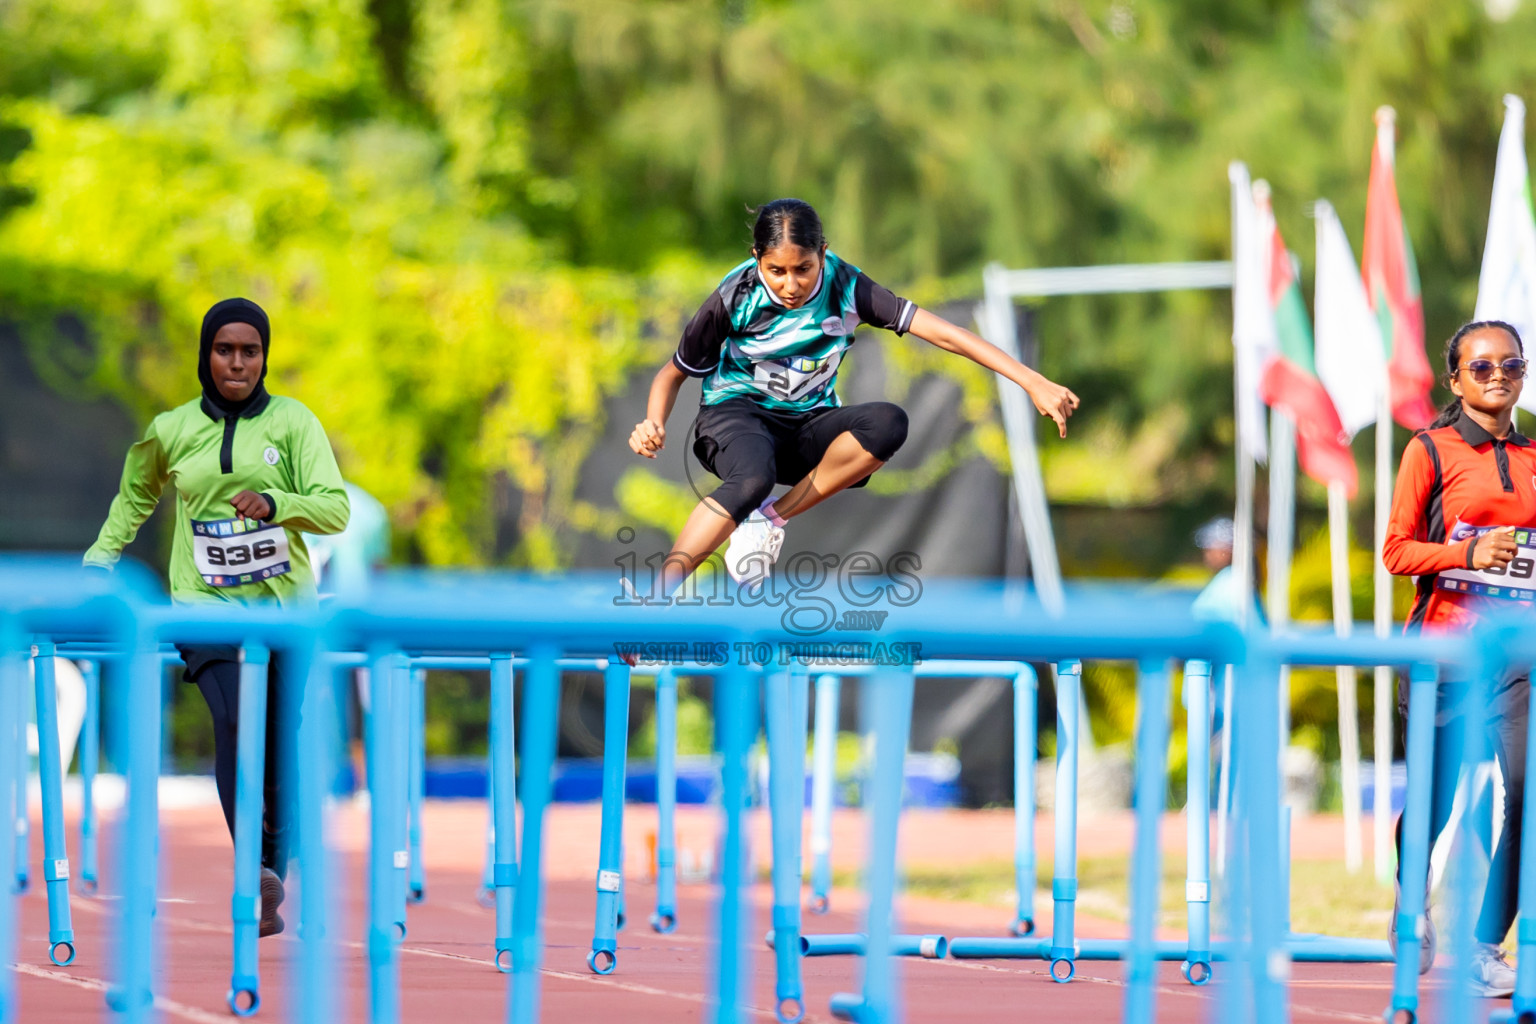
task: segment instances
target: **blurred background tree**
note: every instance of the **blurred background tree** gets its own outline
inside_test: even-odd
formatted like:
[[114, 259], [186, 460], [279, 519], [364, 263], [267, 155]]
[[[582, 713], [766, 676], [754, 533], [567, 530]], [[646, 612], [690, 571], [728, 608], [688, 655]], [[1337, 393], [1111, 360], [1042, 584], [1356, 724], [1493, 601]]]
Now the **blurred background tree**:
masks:
[[[1431, 353], [1473, 306], [1504, 92], [1536, 96], [1536, 8], [1508, 0], [851, 0], [6, 0], [0, 3], [0, 339], [14, 337], [39, 381], [69, 399], [111, 398], [135, 424], [195, 393], [192, 345], [201, 311], [225, 294], [249, 294], [273, 313], [275, 387], [311, 405], [327, 425], [346, 474], [390, 507], [398, 560], [431, 564], [569, 566], [573, 533], [607, 531], [642, 504], [664, 520], [676, 502], [630, 474], [616, 480], [611, 504], [573, 500], [577, 477], [619, 399], [666, 357], [681, 323], [748, 246], [749, 208], [778, 195], [800, 195], [822, 210], [833, 246], [886, 284], [933, 306], [977, 295], [981, 267], [1225, 258], [1230, 250], [1226, 163], [1238, 157], [1272, 183], [1282, 232], [1310, 265], [1312, 199], [1331, 198], [1358, 247], [1375, 106], [1398, 108], [1398, 186], [1422, 270]], [[1227, 506], [1232, 486], [1230, 299], [1219, 292], [1054, 300], [1038, 308], [1043, 368], [1085, 399], [1070, 440], [1043, 450], [1053, 501], [1123, 511]], [[981, 453], [1006, 468], [989, 382], [969, 368], [893, 342], [895, 369], [949, 374], [964, 386]], [[1131, 547], [1112, 563], [1066, 561], [1069, 573], [1162, 574]], [[1313, 574], [1297, 572], [1298, 611], [1325, 617]], [[1322, 490], [1303, 485], [1303, 538], [1321, 520]], [[1364, 539], [1371, 483], [1367, 473], [1358, 509]]]

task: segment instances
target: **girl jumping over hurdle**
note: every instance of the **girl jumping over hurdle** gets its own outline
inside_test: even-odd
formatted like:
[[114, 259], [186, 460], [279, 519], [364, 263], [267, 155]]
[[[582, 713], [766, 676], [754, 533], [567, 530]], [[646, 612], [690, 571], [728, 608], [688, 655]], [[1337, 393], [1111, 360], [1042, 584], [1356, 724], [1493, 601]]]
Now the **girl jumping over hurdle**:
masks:
[[[1417, 576], [1417, 592], [1406, 631], [1466, 631], [1497, 607], [1530, 607], [1536, 594], [1536, 541], [1524, 531], [1536, 529], [1536, 446], [1512, 427], [1512, 415], [1528, 368], [1516, 328], [1500, 321], [1481, 321], [1463, 325], [1450, 340], [1447, 350], [1448, 385], [1454, 396], [1430, 427], [1414, 437], [1403, 455], [1382, 556], [1390, 573]], [[1489, 704], [1470, 713], [1485, 717], [1485, 732], [1504, 776], [1504, 825], [1492, 859], [1475, 932], [1476, 945], [1470, 966], [1474, 988], [1485, 996], [1509, 996], [1515, 988], [1515, 973], [1500, 947], [1516, 916], [1524, 792], [1529, 672], [1522, 670], [1493, 681]], [[1448, 823], [1463, 755], [1463, 701], [1467, 680], [1441, 681], [1437, 690], [1430, 823], [1431, 844]], [[1434, 962], [1436, 938], [1426, 903], [1425, 931], [1421, 940], [1420, 972], [1427, 972]], [[1407, 687], [1400, 683], [1399, 708], [1406, 723]], [[1395, 908], [1388, 935], [1395, 952], [1397, 941]], [[1396, 825], [1401, 872], [1402, 818]]]
[[[198, 398], [154, 418], [141, 440], [129, 449], [117, 495], [97, 539], [84, 556], [85, 565], [110, 569], [157, 505], [168, 484], [176, 490], [176, 520], [169, 570], [171, 597], [176, 602], [312, 604], [317, 592], [303, 533], [338, 534], [349, 521], [349, 499], [325, 431], [313, 413], [295, 399], [270, 395], [264, 386], [271, 329], [265, 312], [253, 301], [237, 298], [216, 303], [204, 316], [197, 369], [203, 392]], [[285, 927], [277, 908], [283, 899], [288, 843], [279, 761], [280, 737], [297, 732], [286, 712], [297, 705], [282, 698], [285, 683], [302, 686], [303, 680], [284, 681], [276, 658], [269, 668], [259, 935], [277, 934]], [[186, 680], [197, 685], [213, 716], [217, 790], [231, 837], [234, 825], [241, 652], [236, 647], [178, 645], [186, 665]]]
[[[661, 585], [668, 595], [729, 537], [724, 566], [736, 581], [750, 585], [766, 577], [782, 546], [784, 524], [842, 489], [861, 486], [897, 452], [907, 436], [907, 414], [894, 404], [879, 401], [843, 407], [835, 391], [836, 373], [860, 323], [912, 335], [1003, 375], [1025, 390], [1041, 414], [1052, 418], [1064, 438], [1068, 419], [1079, 404], [1077, 396], [973, 334], [896, 295], [829, 250], [818, 215], [808, 203], [780, 198], [758, 209], [750, 257], [731, 271], [685, 327], [678, 349], [652, 381], [645, 419], [636, 425], [628, 442], [635, 453], [654, 459], [666, 443], [665, 425], [685, 379], [703, 378], [702, 403], [691, 448], [702, 464], [723, 482], [693, 509], [664, 564]], [[774, 498], [775, 485], [790, 486]]]

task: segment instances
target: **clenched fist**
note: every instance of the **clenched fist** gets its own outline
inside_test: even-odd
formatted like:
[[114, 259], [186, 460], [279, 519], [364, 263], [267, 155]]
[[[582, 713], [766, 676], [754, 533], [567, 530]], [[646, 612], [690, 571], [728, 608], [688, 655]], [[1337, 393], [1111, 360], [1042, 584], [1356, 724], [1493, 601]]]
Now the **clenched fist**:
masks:
[[1513, 538], [1515, 526], [1498, 528], [1482, 535], [1476, 540], [1472, 555], [1473, 568], [1477, 570], [1485, 570], [1495, 566], [1507, 566], [1518, 552], [1518, 547]]
[[665, 443], [665, 426], [653, 420], [647, 419], [637, 424], [630, 437], [629, 444], [633, 451], [648, 458], [655, 458]]
[[273, 515], [275, 511], [264, 497], [259, 493], [249, 490], [244, 490], [230, 500], [230, 504], [239, 515], [246, 518], [264, 521]]

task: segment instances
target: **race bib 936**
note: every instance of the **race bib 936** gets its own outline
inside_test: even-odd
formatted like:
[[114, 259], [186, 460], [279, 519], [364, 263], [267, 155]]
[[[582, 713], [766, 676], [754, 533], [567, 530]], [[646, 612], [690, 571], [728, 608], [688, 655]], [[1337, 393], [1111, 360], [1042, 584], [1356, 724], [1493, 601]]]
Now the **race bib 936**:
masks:
[[193, 553], [197, 570], [207, 584], [218, 587], [238, 586], [286, 574], [291, 570], [288, 540], [283, 527], [250, 519], [237, 518], [212, 521], [191, 520]]

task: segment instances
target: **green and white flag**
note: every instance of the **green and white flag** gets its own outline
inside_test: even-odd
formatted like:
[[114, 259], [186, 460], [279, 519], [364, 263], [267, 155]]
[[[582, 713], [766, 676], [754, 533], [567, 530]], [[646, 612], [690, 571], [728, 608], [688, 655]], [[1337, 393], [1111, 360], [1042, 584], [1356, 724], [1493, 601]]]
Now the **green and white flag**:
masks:
[[[1514, 325], [1528, 344], [1536, 337], [1536, 227], [1524, 140], [1525, 105], [1516, 95], [1505, 95], [1506, 113], [1498, 150], [1488, 230], [1474, 316], [1478, 320], [1499, 318]], [[1536, 389], [1528, 388], [1519, 405], [1529, 411], [1536, 411]]]

